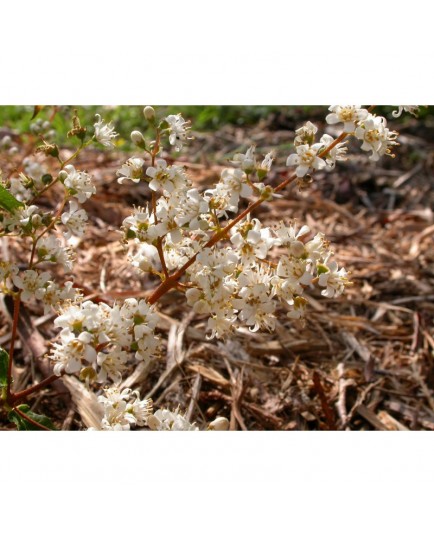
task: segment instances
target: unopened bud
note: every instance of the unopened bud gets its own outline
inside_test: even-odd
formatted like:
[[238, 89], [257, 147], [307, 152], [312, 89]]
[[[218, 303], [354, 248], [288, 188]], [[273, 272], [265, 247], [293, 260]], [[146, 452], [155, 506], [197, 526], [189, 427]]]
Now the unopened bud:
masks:
[[155, 110], [150, 106], [146, 106], [143, 111], [144, 117], [149, 121], [150, 121], [154, 120], [155, 116]]
[[42, 183], [45, 185], [47, 185], [51, 183], [53, 179], [51, 175], [49, 174], [44, 174], [41, 178]]
[[261, 181], [262, 181], [266, 178], [268, 173], [268, 169], [263, 169], [265, 168], [258, 167], [256, 170], [258, 179]]
[[67, 179], [68, 175], [68, 174], [65, 170], [61, 170], [59, 173], [58, 177], [61, 183], [63, 184], [66, 179]]
[[227, 418], [223, 417], [218, 417], [208, 425], [208, 430], [213, 431], [227, 431], [229, 428], [229, 422]]
[[144, 149], [146, 148], [146, 143], [144, 138], [141, 132], [137, 130], [131, 132], [131, 139], [134, 144], [138, 147]]

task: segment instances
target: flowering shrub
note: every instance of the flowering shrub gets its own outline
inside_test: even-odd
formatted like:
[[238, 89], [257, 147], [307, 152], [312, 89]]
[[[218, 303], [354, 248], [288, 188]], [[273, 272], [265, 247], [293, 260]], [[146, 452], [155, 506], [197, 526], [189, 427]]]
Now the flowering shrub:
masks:
[[[159, 336], [155, 332], [158, 324], [157, 303], [163, 295], [175, 288], [184, 292], [187, 304], [197, 313], [207, 317], [207, 339], [226, 338], [244, 325], [251, 331], [275, 329], [277, 310], [284, 309], [290, 319], [302, 319], [309, 301], [309, 292], [316, 286], [326, 298], [340, 297], [349, 283], [347, 271], [335, 262], [330, 244], [321, 232], [312, 237], [308, 226], [284, 219], [275, 227], [267, 227], [252, 214], [259, 205], [271, 202], [278, 193], [293, 182], [304, 188], [309, 185], [316, 170], [332, 170], [339, 161], [348, 159], [347, 137], [352, 136], [373, 161], [393, 153], [398, 133], [388, 129], [386, 119], [361, 106], [331, 106], [325, 120], [331, 125], [342, 125], [342, 134], [335, 139], [326, 132], [319, 138], [317, 126], [308, 122], [295, 131], [294, 152], [287, 157], [288, 176], [274, 188], [266, 181], [276, 155], [272, 151], [260, 157], [254, 145], [234, 156], [213, 187], [202, 191], [193, 185], [186, 168], [169, 163], [161, 157], [165, 143], [179, 151], [191, 138], [190, 124], [179, 115], [158, 118], [153, 108], [146, 106], [143, 117], [152, 127], [155, 136], [149, 140], [137, 129], [130, 134], [138, 154], [126, 160], [116, 172], [118, 182], [147, 183], [151, 199], [147, 205], [135, 207], [121, 225], [122, 242], [130, 247], [129, 261], [139, 274], [157, 276], [161, 282], [147, 299], [130, 298], [110, 304], [85, 299], [77, 284], [70, 281], [59, 283], [52, 267], [57, 265], [66, 273], [73, 272], [74, 258], [72, 246], [75, 236], [82, 236], [89, 222], [84, 203], [97, 192], [91, 175], [74, 167], [73, 160], [91, 143], [113, 150], [117, 133], [98, 113], [92, 130], [82, 126], [76, 115], [69, 136], [79, 143], [71, 158], [63, 160], [49, 123], [36, 123], [43, 142], [35, 151], [58, 162], [58, 176], [49, 175], [43, 164], [31, 158], [23, 160], [22, 172], [3, 179], [0, 188], [0, 237], [19, 237], [24, 248], [28, 247], [28, 262], [24, 267], [13, 261], [0, 261], [0, 291], [14, 299], [11, 349], [0, 351], [0, 382], [2, 404], [9, 412], [9, 419], [21, 429], [53, 428], [47, 417], [35, 414], [23, 402], [28, 396], [63, 375], [77, 375], [89, 390], [97, 390], [102, 418], [98, 430], [128, 430], [133, 427], [146, 427], [152, 430], [198, 430], [180, 409], [154, 408], [151, 399], [141, 399], [139, 391], [119, 387], [130, 367], [153, 359], [161, 352]], [[20, 392], [13, 392], [11, 371], [21, 303], [39, 302], [46, 312], [56, 311], [54, 326], [60, 330], [47, 355], [52, 365], [53, 374], [40, 383]], [[56, 212], [44, 210], [43, 195], [52, 187], [62, 193]], [[209, 430], [226, 430], [229, 424], [223, 416], [208, 425]], [[398, 116], [404, 111], [417, 113], [416, 106], [401, 106], [393, 115]], [[249, 203], [246, 209], [239, 208], [244, 199]]]

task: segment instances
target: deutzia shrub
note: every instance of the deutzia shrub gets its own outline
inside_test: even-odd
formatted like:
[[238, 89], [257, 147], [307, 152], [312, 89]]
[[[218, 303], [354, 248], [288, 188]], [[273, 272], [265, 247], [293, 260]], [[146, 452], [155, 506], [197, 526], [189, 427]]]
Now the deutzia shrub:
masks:
[[[287, 155], [288, 176], [275, 187], [267, 180], [276, 155], [274, 151], [264, 154], [253, 145], [244, 152], [233, 155], [215, 185], [202, 191], [195, 186], [186, 167], [173, 164], [163, 157], [163, 149], [172, 147], [179, 152], [191, 138], [190, 124], [179, 114], [159, 118], [152, 107], [145, 107], [143, 120], [153, 134], [149, 140], [137, 129], [130, 134], [138, 153], [121, 163], [116, 173], [118, 183], [131, 182], [131, 188], [145, 184], [149, 193], [149, 202], [134, 208], [121, 227], [122, 241], [129, 251], [128, 262], [144, 277], [148, 274], [159, 279], [159, 283], [147, 299], [130, 298], [109, 303], [86, 299], [73, 277], [74, 259], [73, 248], [76, 238], [84, 235], [89, 222], [85, 203], [97, 192], [92, 175], [72, 162], [91, 143], [113, 150], [118, 134], [98, 113], [93, 128], [83, 127], [75, 114], [69, 136], [77, 141], [77, 150], [64, 161], [48, 124], [40, 124], [34, 129], [49, 133], [36, 150], [37, 156], [24, 159], [21, 172], [2, 179], [0, 187], [0, 237], [18, 237], [28, 253], [27, 263], [0, 260], [0, 290], [14, 299], [11, 352], [1, 351], [1, 375], [2, 403], [9, 409], [12, 421], [48, 427], [17, 403], [38, 389], [37, 385], [16, 394], [12, 389], [11, 365], [21, 303], [38, 302], [45, 312], [55, 312], [54, 326], [59, 331], [47, 354], [53, 366], [54, 377], [42, 382], [41, 387], [65, 374], [76, 375], [89, 390], [97, 391], [103, 416], [98, 430], [126, 430], [143, 427], [153, 430], [198, 430], [180, 408], [154, 408], [151, 399], [141, 399], [140, 393], [120, 386], [136, 365], [162, 356], [158, 323], [158, 300], [173, 288], [184, 291], [186, 304], [197, 314], [207, 318], [207, 339], [224, 339], [239, 329], [274, 331], [279, 310], [285, 311], [289, 319], [301, 319], [306, 313], [310, 294], [316, 290], [326, 298], [338, 298], [349, 284], [347, 271], [334, 260], [332, 247], [322, 233], [313, 234], [304, 223], [282, 218], [274, 227], [266, 227], [253, 212], [262, 203], [269, 202], [293, 181], [303, 188], [308, 186], [316, 170], [329, 170], [348, 157], [347, 137], [353, 137], [373, 162], [390, 155], [397, 144], [397, 133], [388, 129], [386, 119], [359, 105], [330, 106], [325, 122], [342, 127], [342, 132], [336, 139], [327, 133], [318, 134], [319, 128], [310, 121], [296, 129], [293, 154]], [[59, 205], [51, 212], [44, 209], [43, 196], [50, 188], [57, 188]], [[223, 416], [208, 425], [208, 430], [226, 430], [229, 423]], [[44, 158], [57, 162], [58, 174], [49, 175]], [[400, 106], [393, 116], [398, 117], [404, 111], [416, 114], [417, 106]]]

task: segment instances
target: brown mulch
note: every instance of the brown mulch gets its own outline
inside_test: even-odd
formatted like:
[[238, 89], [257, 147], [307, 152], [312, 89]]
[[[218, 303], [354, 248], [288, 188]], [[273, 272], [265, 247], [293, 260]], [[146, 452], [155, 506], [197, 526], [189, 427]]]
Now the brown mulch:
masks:
[[[282, 310], [275, 333], [251, 333], [245, 328], [227, 341], [205, 340], [206, 318], [192, 315], [181, 292], [171, 292], [160, 301], [160, 329], [165, 346], [161, 357], [148, 367], [138, 368], [124, 384], [140, 390], [142, 396], [152, 396], [155, 407], [181, 405], [201, 427], [218, 415], [227, 416], [233, 429], [252, 430], [434, 430], [434, 242], [433, 191], [434, 147], [432, 126], [412, 121], [402, 128], [396, 159], [384, 158], [375, 165], [357, 151], [350, 161], [338, 165], [334, 173], [317, 173], [311, 188], [305, 192], [291, 186], [281, 198], [259, 208], [255, 214], [266, 224], [294, 219], [309, 225], [313, 233], [323, 231], [333, 245], [336, 260], [350, 271], [353, 284], [341, 298], [329, 300], [313, 294], [305, 323], [290, 321]], [[88, 296], [110, 302], [128, 296], [146, 296], [157, 281], [139, 277], [126, 260], [118, 228], [133, 206], [147, 201], [146, 185], [117, 184], [115, 173], [127, 156], [88, 151], [80, 157], [78, 166], [94, 175], [98, 192], [86, 205], [91, 225], [76, 250], [75, 280]], [[213, 134], [196, 134], [196, 140], [178, 158], [189, 170], [198, 187], [208, 188], [217, 178], [229, 155], [253, 142], [261, 152], [276, 147], [279, 157], [269, 181], [276, 185], [287, 172], [285, 161], [294, 130], [280, 127], [273, 119], [249, 130], [228, 126]], [[76, 402], [68, 393], [50, 388], [30, 399], [32, 410], [49, 415], [61, 429], [82, 429], [84, 425]], [[25, 340], [18, 346], [15, 385], [22, 388], [43, 377]], [[28, 321], [47, 343], [55, 336], [51, 315], [41, 316], [41, 310], [28, 306]], [[2, 256], [16, 255], [25, 262], [26, 252], [20, 243], [2, 241]], [[9, 334], [7, 303], [0, 315], [0, 345], [7, 345]], [[45, 196], [47, 206], [56, 206], [56, 192]], [[0, 163], [5, 175], [15, 165], [3, 159]], [[0, 415], [0, 428], [10, 428], [6, 418]]]

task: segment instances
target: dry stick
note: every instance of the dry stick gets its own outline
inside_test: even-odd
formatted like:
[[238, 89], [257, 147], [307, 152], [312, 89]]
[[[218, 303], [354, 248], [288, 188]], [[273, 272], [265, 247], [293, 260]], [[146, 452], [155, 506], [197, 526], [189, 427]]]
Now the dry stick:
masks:
[[186, 418], [190, 423], [193, 416], [195, 407], [200, 391], [202, 383], [202, 377], [200, 373], [198, 373], [195, 379], [192, 390], [192, 394], [189, 406], [186, 414]]
[[314, 370], [313, 377], [314, 388], [319, 397], [321, 405], [324, 415], [326, 419], [327, 426], [329, 430], [337, 430], [336, 421], [334, 413], [328, 401], [323, 387], [321, 383], [319, 374]]
[[[148, 299], [148, 303], [152, 305], [156, 302], [167, 292], [176, 286], [177, 282], [191, 265], [195, 262], [198, 255], [197, 253], [192, 257], [179, 269], [162, 282]], [[237, 216], [227, 225], [222, 229], [216, 232], [204, 246], [204, 249], [211, 247], [225, 237], [230, 230], [240, 221], [265, 201], [265, 198], [260, 198], [253, 202], [242, 212]], [[347, 133], [342, 133], [336, 140], [321, 152], [318, 156], [323, 157], [347, 136]], [[296, 173], [294, 173], [275, 188], [273, 192], [276, 193], [283, 189], [294, 181], [297, 177]]]

